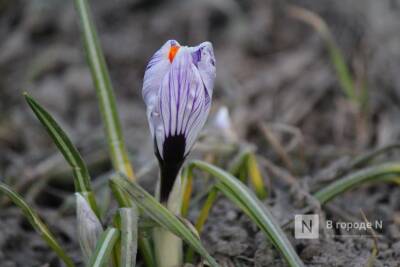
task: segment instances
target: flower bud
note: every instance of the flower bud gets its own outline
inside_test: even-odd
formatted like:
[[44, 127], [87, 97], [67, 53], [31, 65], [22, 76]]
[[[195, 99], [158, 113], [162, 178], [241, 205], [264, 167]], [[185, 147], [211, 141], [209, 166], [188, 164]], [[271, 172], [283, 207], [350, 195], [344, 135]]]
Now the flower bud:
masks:
[[99, 220], [84, 197], [79, 193], [75, 193], [76, 199], [77, 222], [78, 228], [78, 236], [81, 249], [85, 259], [85, 262], [89, 260], [91, 255], [94, 251], [97, 243], [98, 238], [103, 231], [103, 228]]
[[147, 109], [147, 116], [155, 148], [155, 153], [159, 162], [161, 173], [160, 199], [163, 203], [167, 200], [181, 166], [194, 144], [200, 131], [204, 125], [210, 109], [215, 77], [215, 61], [212, 44], [208, 41], [194, 47], [181, 46], [176, 40], [169, 40], [152, 57], [146, 68], [142, 93]]
[[217, 131], [218, 130], [222, 137], [224, 137], [227, 141], [232, 142], [236, 141], [237, 140], [237, 136], [232, 126], [232, 124], [228, 108], [225, 106], [223, 106], [219, 108], [214, 117], [213, 124], [213, 125]]

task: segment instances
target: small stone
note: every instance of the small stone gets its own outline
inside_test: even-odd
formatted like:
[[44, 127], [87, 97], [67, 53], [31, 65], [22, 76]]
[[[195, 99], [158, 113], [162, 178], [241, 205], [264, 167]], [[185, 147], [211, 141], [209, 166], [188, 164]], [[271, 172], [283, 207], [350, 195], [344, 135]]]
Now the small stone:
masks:
[[236, 211], [232, 210], [231, 210], [227, 212], [226, 217], [227, 220], [235, 220], [237, 218], [237, 214]]

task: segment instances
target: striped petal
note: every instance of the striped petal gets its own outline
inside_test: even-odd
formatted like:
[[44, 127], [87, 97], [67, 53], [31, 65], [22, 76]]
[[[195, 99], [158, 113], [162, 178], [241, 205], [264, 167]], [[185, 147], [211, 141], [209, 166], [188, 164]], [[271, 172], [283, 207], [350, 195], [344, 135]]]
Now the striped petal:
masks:
[[[169, 52], [172, 46], [179, 46], [178, 42], [174, 40], [168, 40], [152, 57], [149, 62], [146, 68], [143, 85], [142, 94], [145, 103], [147, 107], [147, 116], [149, 121], [152, 113], [153, 112], [157, 112], [157, 106], [159, 89], [163, 79], [170, 69], [171, 63], [169, 59]], [[154, 134], [153, 129], [151, 126], [150, 129], [153, 136]]]
[[163, 127], [159, 127], [159, 133], [156, 137], [159, 151], [162, 158], [168, 157], [163, 152], [163, 144], [166, 138], [180, 135], [184, 136], [186, 142], [183, 157], [187, 155], [194, 144], [195, 140], [204, 124], [208, 115], [211, 103], [211, 96], [205, 85], [199, 70], [193, 62], [191, 49], [186, 47], [182, 47], [172, 64], [171, 68], [161, 84], [160, 93], [158, 100], [160, 115]]
[[215, 57], [214, 56], [212, 44], [209, 42], [202, 42], [199, 46], [192, 48], [193, 60], [194, 63], [198, 69], [202, 80], [211, 98], [213, 90], [214, 85], [214, 81], [216, 76]]

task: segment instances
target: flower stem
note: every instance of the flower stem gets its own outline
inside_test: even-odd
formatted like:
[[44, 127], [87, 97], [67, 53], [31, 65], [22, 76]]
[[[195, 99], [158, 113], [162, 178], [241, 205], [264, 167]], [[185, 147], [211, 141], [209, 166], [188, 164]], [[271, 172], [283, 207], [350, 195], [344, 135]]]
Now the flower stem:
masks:
[[[178, 237], [169, 231], [165, 229], [160, 227], [156, 227], [153, 231], [156, 261], [158, 267], [175, 267], [182, 266], [183, 258], [183, 247], [182, 240]], [[170, 211], [176, 215], [180, 215], [181, 211], [183, 196], [182, 194], [181, 175], [179, 174], [176, 180], [170, 195], [167, 203], [163, 203]]]

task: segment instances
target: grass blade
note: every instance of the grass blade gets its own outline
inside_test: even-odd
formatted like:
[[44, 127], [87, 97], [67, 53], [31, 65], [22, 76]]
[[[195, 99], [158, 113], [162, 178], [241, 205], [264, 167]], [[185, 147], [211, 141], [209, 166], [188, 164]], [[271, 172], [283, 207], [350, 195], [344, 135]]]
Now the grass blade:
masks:
[[140, 234], [139, 232], [139, 237], [138, 241], [139, 249], [140, 252], [144, 262], [145, 262], [145, 266], [150, 267], [156, 267], [155, 258], [152, 245], [150, 238], [141, 232]]
[[359, 156], [353, 159], [350, 163], [348, 169], [349, 170], [353, 168], [359, 168], [373, 160], [375, 158], [385, 153], [391, 152], [392, 150], [396, 150], [400, 148], [400, 143], [392, 143], [394, 144], [389, 144], [373, 150], [365, 154]]
[[257, 161], [255, 154], [249, 149], [244, 149], [233, 161], [228, 171], [235, 177], [239, 177], [239, 180], [245, 183], [248, 179], [256, 193], [259, 198], [262, 199], [266, 198], [268, 194], [267, 193], [263, 179]]
[[350, 72], [345, 60], [342, 52], [336, 43], [327, 24], [325, 22], [320, 16], [313, 12], [308, 10], [301, 7], [294, 6], [290, 6], [288, 10], [291, 16], [300, 20], [308, 24], [314, 28], [320, 35], [325, 42], [327, 47], [328, 51], [332, 64], [335, 69], [341, 87], [344, 93], [348, 99], [358, 104], [362, 104], [361, 99], [358, 95], [355, 89], [354, 84], [353, 78]]
[[195, 226], [196, 230], [200, 233], [201, 232], [206, 221], [209, 215], [209, 213], [214, 203], [217, 198], [218, 194], [218, 190], [216, 188], [212, 188], [208, 195], [206, 200], [202, 208], [195, 224]]
[[99, 239], [98, 243], [97, 243], [95, 252], [93, 253], [87, 265], [87, 267], [101, 267], [105, 266], [108, 262], [112, 253], [112, 250], [117, 241], [119, 236], [119, 232], [116, 228], [110, 227], [105, 231], [103, 232]]
[[66, 266], [71, 267], [75, 266], [72, 260], [66, 253], [57, 241], [54, 236], [50, 231], [43, 221], [39, 218], [38, 214], [24, 201], [22, 197], [5, 184], [0, 182], [0, 192], [8, 196], [12, 200], [15, 205], [19, 207], [27, 219], [37, 232], [41, 235], [44, 240], [53, 250], [58, 256], [65, 264]]
[[[195, 226], [196, 231], [200, 234], [206, 221], [209, 216], [209, 213], [218, 195], [218, 191], [217, 188], [213, 187], [208, 194], [207, 198], [201, 209], [196, 221]], [[190, 247], [185, 256], [186, 261], [191, 263], [193, 262], [194, 252]]]
[[104, 122], [106, 135], [111, 156], [113, 166], [118, 172], [122, 172], [131, 179], [135, 179], [132, 167], [129, 161], [124, 142], [115, 99], [114, 93], [106, 63], [104, 57], [96, 31], [87, 0], [75, 0], [75, 5], [80, 18], [82, 34], [87, 56], [87, 57], [96, 91], [102, 116]]
[[72, 169], [74, 178], [75, 191], [81, 193], [87, 200], [97, 215], [98, 215], [98, 209], [91, 187], [90, 177], [88, 169], [79, 152], [68, 137], [67, 135], [53, 118], [42, 106], [26, 93], [23, 94], [28, 104], [38, 119], [42, 124], [69, 165]]
[[264, 205], [244, 184], [230, 174], [219, 168], [205, 162], [199, 161], [193, 161], [191, 165], [213, 175], [218, 181], [216, 185], [218, 189], [228, 197], [232, 201], [236, 204], [260, 227], [275, 246], [283, 255], [289, 266], [304, 266], [304, 264], [296, 253], [293, 247], [280, 227], [273, 217], [269, 210]]
[[76, 191], [80, 192], [84, 192], [91, 191], [90, 184], [90, 178], [88, 170], [81, 156], [76, 148], [70, 140], [67, 135], [62, 129], [59, 125], [45, 109], [30, 96], [26, 93], [23, 94], [28, 104], [36, 116], [45, 128], [64, 157], [65, 159], [73, 170]]
[[267, 196], [267, 192], [265, 189], [265, 187], [262, 175], [257, 162], [256, 156], [252, 153], [249, 153], [247, 157], [247, 166], [248, 174], [250, 178], [250, 181], [259, 199], [265, 199]]
[[138, 206], [142, 208], [145, 213], [161, 226], [167, 229], [188, 243], [192, 247], [202, 256], [205, 258], [212, 267], [219, 267], [218, 263], [211, 257], [202, 245], [200, 240], [196, 234], [187, 226], [166, 208], [136, 183], [118, 176], [111, 179], [111, 183], [112, 183], [124, 190], [135, 200]]
[[387, 182], [387, 181], [400, 183], [400, 163], [388, 163], [366, 168], [350, 174], [342, 178], [335, 181], [329, 185], [322, 189], [314, 193], [314, 197], [319, 200], [321, 204], [324, 204], [340, 194], [349, 190], [357, 186], [367, 182]]
[[181, 214], [184, 218], [188, 214], [193, 187], [193, 176], [192, 169], [190, 168], [185, 168], [182, 172], [182, 180], [184, 181], [183, 186], [182, 206], [181, 210]]
[[138, 213], [137, 208], [120, 208], [119, 213], [121, 220], [121, 225], [120, 229], [121, 235], [121, 267], [134, 267], [136, 264], [137, 245], [138, 235]]

